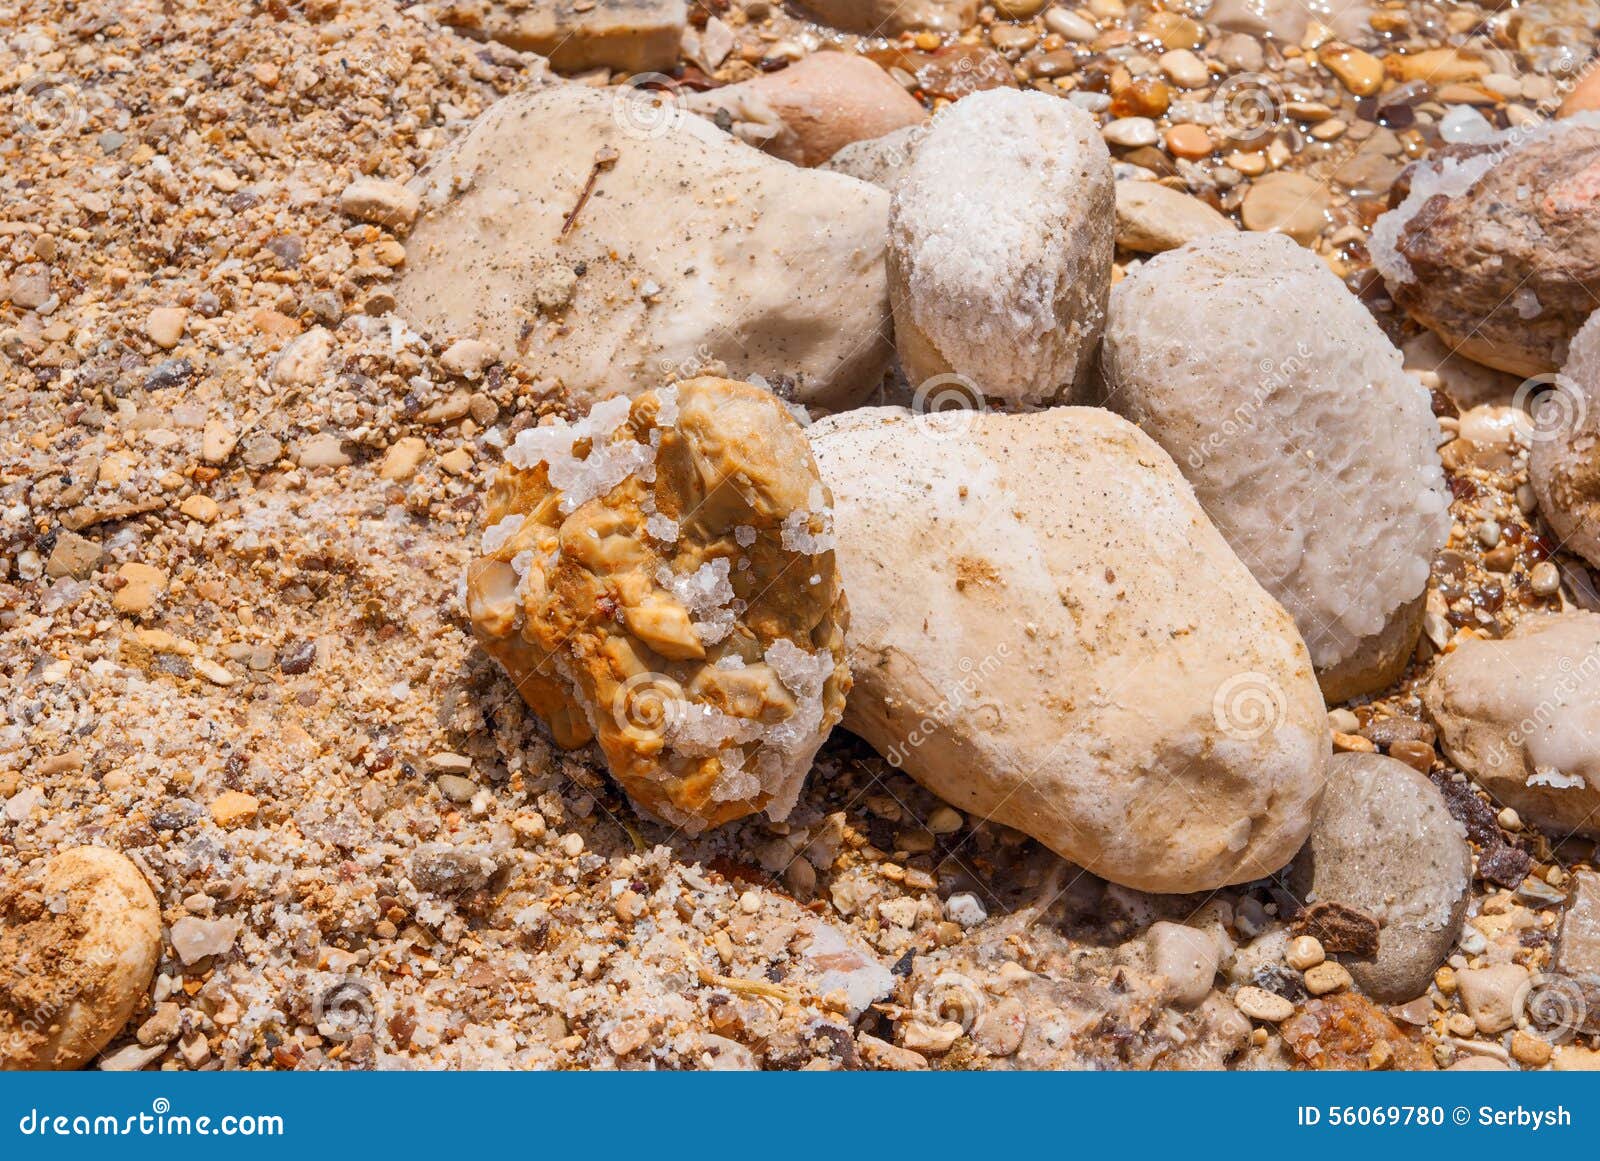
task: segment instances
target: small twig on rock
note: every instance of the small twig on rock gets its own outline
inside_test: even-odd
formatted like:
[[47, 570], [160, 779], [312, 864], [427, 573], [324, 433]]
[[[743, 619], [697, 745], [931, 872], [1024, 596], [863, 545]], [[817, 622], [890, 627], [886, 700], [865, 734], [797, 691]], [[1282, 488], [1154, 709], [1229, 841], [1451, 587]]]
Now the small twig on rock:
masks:
[[575, 205], [565, 218], [558, 237], [564, 237], [570, 232], [580, 212], [590, 198], [600, 173], [611, 168], [621, 155], [611, 146], [603, 146], [596, 154], [594, 161], [583, 188]]

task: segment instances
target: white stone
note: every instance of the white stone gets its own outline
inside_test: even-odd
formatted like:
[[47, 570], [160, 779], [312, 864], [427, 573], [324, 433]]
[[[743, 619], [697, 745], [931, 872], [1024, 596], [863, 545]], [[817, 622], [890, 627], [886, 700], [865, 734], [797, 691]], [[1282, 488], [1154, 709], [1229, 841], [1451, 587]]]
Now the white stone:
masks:
[[917, 387], [950, 373], [972, 382], [983, 395], [1028, 407], [1070, 398], [1088, 366], [1102, 326], [1111, 265], [1114, 197], [1109, 157], [1090, 116], [1069, 103], [1037, 93], [998, 89], [967, 96], [936, 115], [894, 191], [890, 215], [889, 273], [897, 347], [909, 381]]
[[812, 425], [812, 443], [824, 482], [831, 487], [842, 579], [851, 597], [852, 689], [844, 724], [954, 807], [1019, 828], [1101, 877], [1146, 891], [1202, 890], [1273, 873], [1300, 848], [1322, 787], [1329, 746], [1325, 711], [1303, 646], [1288, 616], [1256, 583], [1206, 518], [1168, 456], [1129, 423], [1099, 408], [1064, 408], [1014, 415], [961, 412], [914, 417], [898, 408], [856, 410]]
[[599, 91], [577, 84], [521, 90], [490, 107], [419, 179], [428, 213], [411, 235], [405, 272], [394, 287], [399, 311], [413, 326], [438, 339], [472, 338], [494, 345], [502, 356], [560, 384], [565, 401], [580, 413], [600, 400], [708, 372], [791, 383], [798, 401], [820, 407], [848, 407], [877, 389], [891, 353], [884, 248], [889, 195], [841, 174], [804, 170], [749, 148], [702, 119], [628, 85]]
[[1147, 262], [1115, 287], [1102, 357], [1107, 405], [1136, 422], [1173, 456], [1228, 542], [1263, 584], [1292, 614], [1336, 701], [1387, 684], [1409, 655], [1418, 624], [1413, 607], [1425, 589], [1432, 555], [1449, 534], [1449, 495], [1437, 454], [1438, 428], [1428, 396], [1366, 310], [1319, 258], [1280, 235], [1234, 233], [1208, 236]]

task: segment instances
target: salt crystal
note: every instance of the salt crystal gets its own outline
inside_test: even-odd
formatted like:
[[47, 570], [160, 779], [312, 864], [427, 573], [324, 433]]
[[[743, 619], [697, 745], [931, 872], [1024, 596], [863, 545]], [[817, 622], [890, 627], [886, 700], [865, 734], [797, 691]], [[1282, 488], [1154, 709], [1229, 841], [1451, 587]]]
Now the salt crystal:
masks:
[[1526, 786], [1540, 786], [1556, 789], [1582, 789], [1586, 787], [1585, 779], [1581, 775], [1575, 774], [1568, 775], [1552, 767], [1537, 767], [1535, 772], [1527, 777]]
[[481, 555], [490, 556], [496, 553], [521, 528], [525, 521], [525, 516], [520, 514], [510, 514], [484, 530], [481, 542]]
[[666, 427], [676, 425], [679, 415], [679, 392], [676, 386], [659, 389], [656, 394], [658, 401], [657, 421], [659, 425]]

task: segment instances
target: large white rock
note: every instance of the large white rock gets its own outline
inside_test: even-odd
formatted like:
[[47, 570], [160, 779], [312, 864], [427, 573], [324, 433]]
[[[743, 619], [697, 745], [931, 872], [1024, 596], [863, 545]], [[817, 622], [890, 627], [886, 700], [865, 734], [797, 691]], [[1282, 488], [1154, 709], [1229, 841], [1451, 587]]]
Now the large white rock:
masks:
[[1293, 614], [1332, 701], [1386, 686], [1400, 674], [1415, 642], [1431, 557], [1449, 533], [1448, 493], [1437, 453], [1438, 428], [1427, 393], [1367, 312], [1320, 259], [1282, 235], [1242, 233], [1209, 236], [1152, 259], [1117, 285], [1112, 295], [1101, 364], [1107, 404], [1136, 422], [1174, 457], [1218, 528], [1256, 577]]
[[1091, 358], [1102, 328], [1112, 260], [1115, 195], [1109, 155], [1093, 117], [1067, 101], [1033, 92], [996, 88], [973, 94], [938, 112], [894, 188], [890, 217], [889, 273], [897, 347], [908, 378], [914, 386], [953, 372], [971, 381], [984, 396], [1035, 407], [1071, 397]]
[[470, 337], [493, 343], [504, 357], [558, 382], [575, 408], [704, 372], [763, 377], [804, 403], [825, 408], [849, 407], [878, 387], [891, 352], [884, 258], [888, 197], [882, 190], [838, 174], [803, 170], [750, 149], [700, 118], [625, 87], [605, 90], [562, 84], [512, 95], [494, 105], [418, 179], [425, 214], [408, 241], [406, 271], [394, 289], [401, 314], [436, 340]]
[[1600, 838], [1600, 672], [1600, 613], [1575, 612], [1527, 616], [1502, 640], [1468, 640], [1441, 661], [1423, 695], [1424, 706], [1438, 728], [1442, 747], [1451, 760], [1487, 790], [1496, 802], [1514, 808], [1523, 819], [1560, 839], [1576, 833]]
[[833, 417], [812, 427], [812, 445], [824, 480], [834, 492], [838, 560], [855, 615], [849, 637], [855, 682], [844, 724], [951, 804], [1022, 830], [1098, 875], [1145, 891], [1196, 891], [1263, 876], [1286, 863], [1306, 837], [1329, 758], [1326, 718], [1307, 654], [1287, 614], [1260, 588], [1209, 522], [1170, 458], [1131, 424], [1099, 408], [1060, 408], [1018, 415], [947, 413], [914, 417], [902, 409], [878, 407]]

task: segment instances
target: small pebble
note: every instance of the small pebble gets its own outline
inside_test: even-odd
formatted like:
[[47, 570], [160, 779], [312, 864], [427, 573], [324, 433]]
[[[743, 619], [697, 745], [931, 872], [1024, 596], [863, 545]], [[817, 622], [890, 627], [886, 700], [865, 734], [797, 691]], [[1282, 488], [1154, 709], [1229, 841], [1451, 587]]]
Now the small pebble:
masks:
[[1307, 991], [1314, 996], [1329, 994], [1349, 987], [1352, 981], [1349, 971], [1341, 964], [1331, 961], [1326, 961], [1309, 968], [1304, 975], [1304, 980]]
[[1526, 1031], [1520, 1029], [1513, 1032], [1511, 1046], [1511, 1054], [1519, 1063], [1533, 1067], [1540, 1067], [1552, 1060], [1553, 1048], [1548, 1042]]
[[1093, 42], [1099, 35], [1099, 29], [1081, 14], [1061, 7], [1053, 7], [1045, 13], [1044, 22], [1047, 29], [1069, 41], [1083, 43]]
[[1304, 971], [1325, 962], [1325, 951], [1320, 941], [1315, 936], [1303, 935], [1291, 939], [1285, 957], [1285, 962], [1294, 970]]
[[187, 311], [182, 308], [172, 307], [159, 307], [152, 310], [146, 318], [145, 329], [146, 335], [158, 346], [164, 349], [171, 349], [182, 339], [186, 325]]
[[987, 917], [987, 912], [975, 894], [963, 892], [950, 896], [946, 901], [944, 910], [947, 917], [965, 928], [971, 928], [983, 922]]
[[1389, 748], [1389, 755], [1423, 774], [1427, 774], [1431, 769], [1436, 755], [1431, 745], [1417, 740], [1404, 739], [1392, 743]]
[[1328, 68], [1352, 94], [1361, 98], [1377, 92], [1381, 88], [1384, 78], [1384, 68], [1382, 63], [1368, 52], [1343, 44], [1331, 43], [1323, 45], [1318, 54], [1318, 58], [1324, 66]]
[[1327, 210], [1331, 204], [1329, 192], [1325, 185], [1303, 174], [1292, 172], [1273, 172], [1252, 183], [1241, 206], [1241, 216], [1247, 230], [1284, 232], [1303, 245], [1310, 245], [1321, 232], [1327, 221]]
[[1534, 566], [1530, 573], [1530, 586], [1535, 593], [1542, 596], [1551, 596], [1559, 591], [1561, 579], [1559, 569], [1550, 561], [1544, 561]]
[[1271, 1023], [1277, 1023], [1289, 1018], [1294, 1012], [1294, 1005], [1286, 998], [1252, 985], [1247, 985], [1239, 988], [1234, 997], [1235, 1004], [1244, 1015], [1253, 1019]]
[[477, 784], [468, 778], [453, 774], [445, 774], [437, 778], [436, 783], [444, 797], [452, 802], [460, 804], [470, 802], [477, 791]]
[[1169, 152], [1175, 156], [1190, 160], [1195, 160], [1210, 155], [1216, 146], [1206, 130], [1198, 125], [1188, 124], [1180, 124], [1169, 129], [1165, 136], [1165, 143]]
[[343, 192], [340, 201], [341, 210], [347, 215], [361, 221], [396, 228], [408, 228], [415, 220], [420, 208], [420, 198], [415, 192], [396, 182], [367, 178], [353, 181]]
[[220, 827], [227, 829], [253, 821], [259, 812], [260, 801], [252, 795], [234, 790], [227, 790], [212, 801], [210, 808], [213, 818]]
[[1200, 88], [1206, 85], [1209, 79], [1209, 73], [1203, 61], [1194, 53], [1187, 49], [1178, 49], [1163, 53], [1158, 60], [1159, 67], [1172, 81], [1185, 88], [1192, 89]]
[[1142, 117], [1125, 117], [1110, 121], [1102, 128], [1102, 136], [1110, 144], [1127, 147], [1154, 145], [1160, 137], [1155, 122], [1149, 118]]

